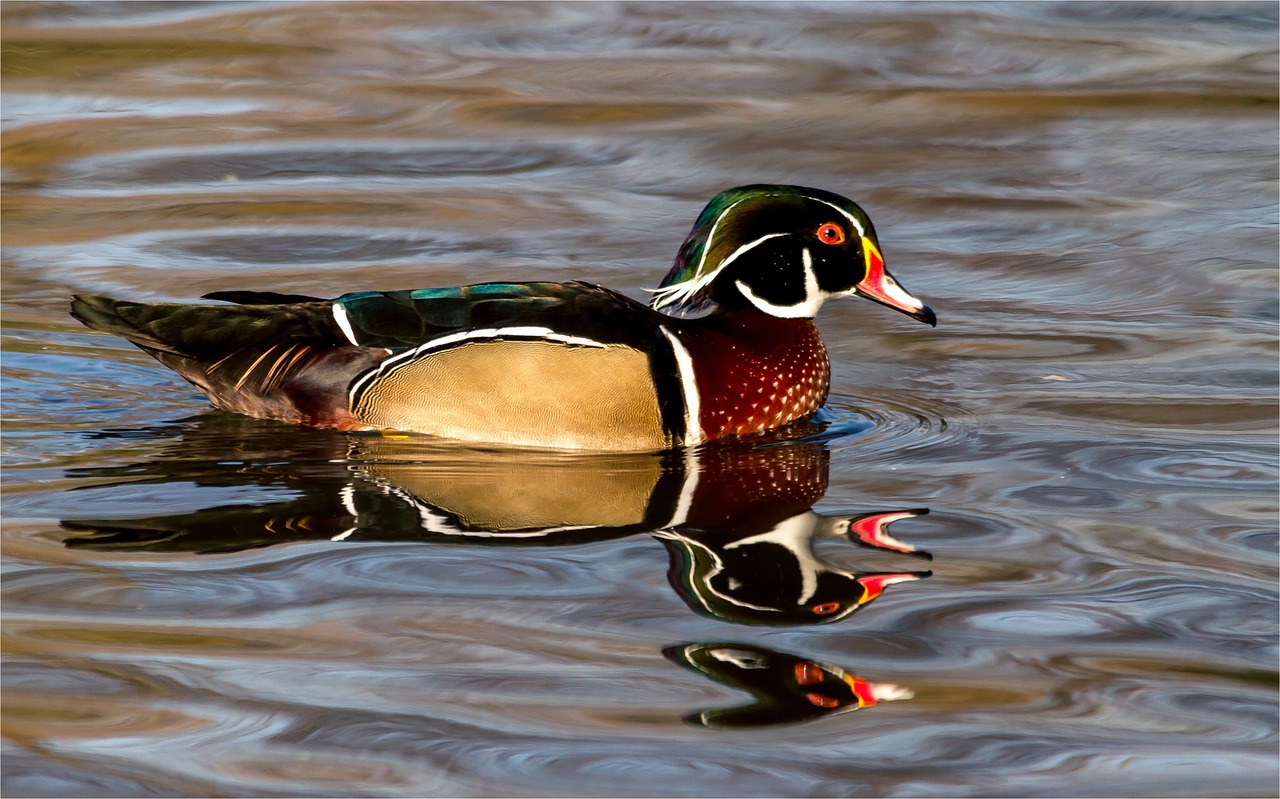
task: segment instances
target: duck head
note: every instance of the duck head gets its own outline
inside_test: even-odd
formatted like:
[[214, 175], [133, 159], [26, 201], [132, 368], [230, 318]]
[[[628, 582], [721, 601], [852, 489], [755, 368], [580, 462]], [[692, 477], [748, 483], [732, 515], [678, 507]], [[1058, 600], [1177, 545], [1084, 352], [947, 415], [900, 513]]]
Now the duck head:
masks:
[[904, 289], [886, 269], [874, 227], [862, 208], [838, 194], [805, 187], [763, 184], [738, 187], [717, 194], [703, 210], [650, 304], [654, 309], [678, 315], [751, 307], [780, 318], [812, 318], [827, 298], [858, 295], [899, 311], [925, 323], [936, 326], [935, 312]]
[[918, 516], [927, 511], [920, 509], [849, 517], [830, 517], [808, 510], [759, 530], [740, 525], [733, 529], [670, 528], [653, 532], [669, 551], [669, 581], [691, 610], [710, 617], [748, 625], [796, 625], [825, 624], [843, 619], [877, 599], [889, 585], [930, 577], [930, 571], [894, 572], [854, 572], [819, 557], [813, 545], [818, 537], [842, 538], [873, 549], [932, 557], [891, 537], [884, 528], [893, 521]]
[[819, 663], [800, 656], [743, 643], [688, 643], [662, 649], [663, 655], [669, 660], [722, 684], [750, 692], [753, 702], [744, 705], [706, 709], [685, 717], [686, 722], [715, 729], [749, 728], [802, 722], [873, 706], [881, 702], [913, 698], [912, 690], [894, 684], [870, 682], [834, 665]]

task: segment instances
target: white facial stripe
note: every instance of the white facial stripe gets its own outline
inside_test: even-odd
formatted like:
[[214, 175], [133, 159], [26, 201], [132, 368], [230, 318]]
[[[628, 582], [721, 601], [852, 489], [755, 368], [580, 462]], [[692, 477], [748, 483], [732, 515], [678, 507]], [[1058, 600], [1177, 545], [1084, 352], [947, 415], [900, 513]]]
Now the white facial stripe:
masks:
[[731, 264], [739, 257], [757, 246], [767, 240], [778, 237], [788, 235], [787, 233], [773, 233], [768, 234], [741, 246], [722, 262], [717, 268], [716, 273], [722, 270]]
[[[656, 537], [676, 542], [690, 553], [689, 560], [693, 562], [695, 550], [701, 551], [711, 559], [714, 565], [700, 581], [705, 590], [705, 594], [718, 597], [726, 603], [753, 610], [768, 612], [779, 612], [781, 609], [755, 605], [720, 592], [714, 588], [714, 578], [724, 570], [723, 561], [715, 551], [700, 542], [690, 539], [673, 530], [664, 529], [651, 533]], [[714, 615], [718, 615], [702, 592], [695, 590], [694, 594], [703, 608]]]
[[814, 318], [822, 302], [820, 295], [816, 300], [809, 296], [801, 303], [795, 305], [785, 306], [776, 305], [754, 294], [748, 286], [741, 281], [736, 281], [735, 284], [739, 290], [755, 307], [764, 312], [780, 318]]
[[413, 349], [387, 359], [376, 368], [368, 372], [350, 387], [348, 394], [349, 399], [354, 399], [368, 382], [376, 376], [384, 375], [420, 355], [458, 343], [473, 340], [485, 340], [504, 337], [529, 338], [562, 343], [571, 345], [604, 348], [604, 343], [585, 338], [556, 333], [548, 328], [528, 326], [530, 327], [515, 327], [466, 330], [433, 339]]
[[711, 649], [708, 654], [717, 661], [729, 663], [743, 669], [757, 669], [766, 668], [766, 665], [758, 654], [744, 650], [728, 648]]
[[[671, 345], [673, 355], [676, 361], [679, 373], [684, 401], [686, 427], [684, 444], [688, 446], [703, 442], [704, 436], [700, 424], [700, 399], [692, 359], [687, 349], [665, 325], [660, 327], [661, 332]], [[683, 514], [677, 509], [677, 517], [683, 519], [689, 509], [685, 508]], [[681, 505], [685, 504], [686, 498], [682, 492]], [[686, 483], [686, 490], [691, 487]], [[691, 495], [687, 498], [691, 501]], [[696, 487], [696, 476], [694, 482]]]
[[776, 305], [755, 295], [749, 287], [740, 280], [734, 282], [741, 293], [755, 306], [763, 312], [782, 318], [814, 318], [828, 295], [819, 286], [813, 266], [811, 253], [807, 247], [802, 250], [802, 257], [805, 276], [805, 299], [798, 304], [783, 306]]
[[335, 321], [352, 345], [360, 346], [355, 335], [347, 312], [343, 306], [338, 302], [334, 302], [332, 306], [332, 310]]
[[801, 592], [796, 604], [804, 604], [811, 600], [816, 592], [819, 573], [834, 571], [817, 559], [811, 544], [815, 523], [821, 518], [810, 510], [793, 517], [781, 521], [767, 532], [735, 541], [725, 546], [726, 550], [759, 543], [771, 543], [782, 546], [794, 555], [801, 575]]
[[[705, 286], [710, 284], [723, 270], [744, 254], [767, 240], [777, 237], [789, 235], [786, 233], [774, 233], [768, 234], [741, 246], [720, 263], [712, 273], [693, 280], [653, 291], [660, 298], [656, 306], [675, 304], [690, 299]], [[711, 237], [705, 246], [703, 256], [699, 263], [699, 270], [710, 249]]]
[[[723, 267], [723, 264], [710, 275], [650, 291], [655, 294], [655, 308], [682, 303], [688, 300], [704, 286], [710, 283]], [[745, 197], [726, 208], [716, 219], [709, 234], [703, 245], [703, 250], [693, 274], [697, 275], [701, 273], [712, 246], [716, 232], [721, 222], [735, 206], [750, 198]], [[730, 258], [736, 257], [743, 250], [739, 248]]]
[[825, 204], [834, 209], [847, 219], [857, 231], [859, 236], [861, 237], [866, 235], [864, 228], [856, 218], [846, 211], [835, 204], [816, 198], [811, 198], [818, 202]]
[[746, 201], [749, 197], [744, 198], [732, 204], [724, 209], [713, 224], [712, 228], [704, 244], [703, 252], [700, 258], [695, 274], [700, 273], [704, 265], [711, 248], [717, 230], [720, 224], [738, 204]]

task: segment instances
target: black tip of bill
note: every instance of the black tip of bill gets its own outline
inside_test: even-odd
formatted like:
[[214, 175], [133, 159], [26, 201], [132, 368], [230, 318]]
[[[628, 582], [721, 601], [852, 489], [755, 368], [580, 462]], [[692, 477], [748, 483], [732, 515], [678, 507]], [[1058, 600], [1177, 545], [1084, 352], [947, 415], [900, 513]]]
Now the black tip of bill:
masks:
[[935, 313], [927, 304], [917, 311], [910, 313], [911, 317], [921, 322], [926, 323], [933, 327], [937, 327], [937, 319]]

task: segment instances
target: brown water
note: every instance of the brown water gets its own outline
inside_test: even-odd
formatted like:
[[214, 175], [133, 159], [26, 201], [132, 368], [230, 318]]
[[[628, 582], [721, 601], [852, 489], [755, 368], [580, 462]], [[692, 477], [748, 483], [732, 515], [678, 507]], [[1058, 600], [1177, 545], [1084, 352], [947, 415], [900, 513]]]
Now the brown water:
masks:
[[[1277, 793], [1277, 14], [1275, 4], [789, 5], [9, 3], [4, 10], [4, 791], [5, 795], [832, 795], [1273, 795]], [[175, 301], [233, 287], [320, 294], [518, 279], [590, 280], [636, 295], [659, 280], [700, 207], [718, 189], [762, 180], [819, 186], [855, 197], [875, 220], [890, 268], [940, 315], [936, 331], [864, 302], [831, 303], [819, 320], [833, 357], [832, 401], [816, 423], [779, 442], [747, 442], [663, 457], [524, 455], [290, 428], [211, 412], [193, 390], [127, 344], [80, 328], [65, 312], [72, 291]], [[794, 611], [794, 595], [812, 589], [822, 613]], [[882, 528], [866, 515], [927, 508]], [[869, 582], [885, 591], [852, 613]]]

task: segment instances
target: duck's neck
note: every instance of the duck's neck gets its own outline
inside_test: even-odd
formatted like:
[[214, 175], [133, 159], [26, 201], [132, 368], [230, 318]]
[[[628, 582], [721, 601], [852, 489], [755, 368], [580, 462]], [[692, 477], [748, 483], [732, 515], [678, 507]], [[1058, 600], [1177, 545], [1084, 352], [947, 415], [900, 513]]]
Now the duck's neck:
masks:
[[824, 403], [829, 389], [830, 367], [826, 350], [812, 319], [780, 319], [751, 309], [720, 314], [707, 318], [685, 341], [694, 364], [699, 400], [699, 420], [704, 438], [711, 439], [729, 435], [754, 433], [779, 427], [812, 414]]

